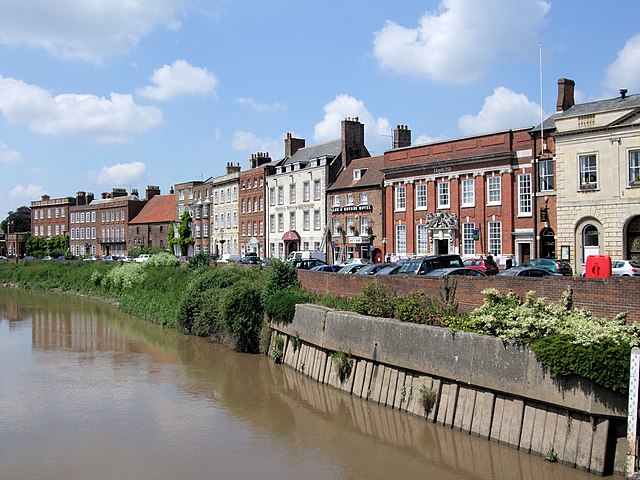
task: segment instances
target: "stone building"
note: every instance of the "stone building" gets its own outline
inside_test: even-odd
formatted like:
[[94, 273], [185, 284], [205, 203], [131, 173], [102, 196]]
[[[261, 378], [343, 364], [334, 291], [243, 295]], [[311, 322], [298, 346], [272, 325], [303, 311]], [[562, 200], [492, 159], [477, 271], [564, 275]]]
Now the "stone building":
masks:
[[294, 138], [289, 132], [285, 139], [285, 157], [275, 165], [275, 174], [267, 176], [268, 206], [268, 257], [284, 258], [294, 250], [322, 250], [330, 259], [326, 213], [326, 190], [335, 180], [340, 172], [348, 166], [354, 158], [368, 157], [369, 153], [364, 144], [364, 125], [359, 122], [358, 118], [347, 118], [341, 122], [341, 138], [324, 143], [306, 147], [304, 139]]
[[621, 89], [618, 97], [581, 104], [574, 104], [574, 81], [562, 78], [558, 83], [557, 112], [544, 123], [552, 123], [556, 143], [555, 160], [556, 164], [558, 233], [557, 238], [559, 256], [569, 259], [576, 273], [583, 271], [588, 255], [608, 255], [616, 259], [634, 259], [640, 262], [640, 95], [627, 95], [627, 89]]

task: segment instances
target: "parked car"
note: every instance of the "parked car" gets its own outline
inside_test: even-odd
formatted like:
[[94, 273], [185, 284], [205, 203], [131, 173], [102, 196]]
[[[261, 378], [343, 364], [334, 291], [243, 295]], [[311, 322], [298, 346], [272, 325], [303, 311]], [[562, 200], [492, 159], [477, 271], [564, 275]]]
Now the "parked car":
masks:
[[1, 255], [0, 256], [0, 261], [7, 261], [9, 260], [8, 257]]
[[448, 267], [432, 270], [425, 275], [430, 276], [488, 276], [480, 270], [464, 267]]
[[395, 264], [389, 263], [381, 263], [375, 264], [365, 265], [360, 269], [355, 272], [355, 274], [360, 275], [375, 275], [379, 271], [386, 267], [391, 266], [395, 266]]
[[116, 256], [108, 255], [104, 257], [103, 256], [103, 261], [110, 262], [119, 260], [118, 259], [118, 257]]
[[42, 258], [42, 260], [47, 261], [53, 260], [54, 258], [48, 255]]
[[336, 273], [345, 274], [353, 274], [365, 266], [364, 264], [350, 264], [352, 265], [348, 265], [342, 266], [342, 268]]
[[255, 255], [250, 255], [248, 256], [242, 257], [238, 262], [238, 263], [248, 265], [261, 265], [262, 263], [261, 259]]
[[310, 270], [314, 271], [329, 272], [335, 273], [339, 271], [342, 267], [341, 265], [337, 265], [333, 264], [334, 265], [319, 265], [311, 268]]
[[495, 275], [499, 273], [499, 269], [495, 261], [491, 259], [485, 258], [476, 258], [472, 259], [468, 259], [463, 262], [465, 267], [480, 271], [486, 275]]
[[83, 261], [97, 261], [100, 259], [96, 256], [94, 255], [90, 255], [83, 258]]
[[240, 255], [232, 253], [226, 253], [224, 254], [219, 257], [218, 262], [225, 263], [230, 263], [239, 262], [241, 259]]
[[326, 263], [326, 257], [324, 252], [318, 251], [305, 250], [303, 251], [295, 251], [290, 253], [287, 259], [288, 261], [301, 260], [305, 260], [316, 259], [321, 260]]
[[128, 263], [132, 262], [133, 260], [132, 258], [127, 256], [122, 256], [124, 257], [118, 257], [118, 260], [119, 262]]
[[395, 264], [389, 264], [391, 265], [385, 267], [378, 271], [375, 275], [393, 275], [397, 274], [401, 267], [401, 265]]
[[528, 267], [518, 266], [500, 272], [497, 276], [512, 276], [535, 277], [558, 276], [562, 276], [562, 274], [553, 272], [539, 268], [535, 267]]
[[411, 258], [407, 262], [403, 264], [397, 274], [416, 275], [424, 275], [433, 270], [442, 268], [455, 267], [464, 267], [463, 261], [459, 255], [453, 254], [449, 254], [445, 255], [438, 255], [418, 257]]
[[527, 267], [534, 267], [543, 269], [548, 271], [552, 273], [558, 273], [567, 276], [572, 276], [573, 274], [572, 268], [568, 262], [556, 259], [546, 258], [535, 258], [526, 261], [514, 268]]
[[612, 260], [612, 275], [619, 276], [640, 276], [640, 263], [636, 262], [632, 260]]
[[360, 258], [352, 257], [342, 264], [344, 266], [356, 264], [361, 265], [370, 265], [374, 263], [370, 260], [365, 258]]
[[287, 261], [287, 263], [292, 265], [297, 269], [311, 270], [314, 267], [324, 265], [328, 265], [324, 261], [317, 259], [307, 259]]

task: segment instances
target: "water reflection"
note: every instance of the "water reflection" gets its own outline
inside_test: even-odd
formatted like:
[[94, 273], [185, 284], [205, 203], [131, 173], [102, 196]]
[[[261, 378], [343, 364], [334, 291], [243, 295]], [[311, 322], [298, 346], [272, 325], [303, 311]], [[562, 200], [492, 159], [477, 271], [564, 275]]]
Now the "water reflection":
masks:
[[487, 441], [366, 402], [320, 384], [284, 366], [274, 365], [267, 357], [239, 354], [200, 338], [187, 337], [129, 317], [104, 304], [66, 296], [0, 289], [0, 446], [0, 478], [133, 478], [305, 478], [376, 479], [380, 478], [505, 479], [584, 479], [593, 477]]

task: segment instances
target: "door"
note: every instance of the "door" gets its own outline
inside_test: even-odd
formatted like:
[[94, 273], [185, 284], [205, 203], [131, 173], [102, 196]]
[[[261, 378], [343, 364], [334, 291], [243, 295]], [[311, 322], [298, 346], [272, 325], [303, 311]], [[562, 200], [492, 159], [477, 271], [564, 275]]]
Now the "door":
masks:
[[434, 242], [435, 250], [435, 254], [441, 255], [444, 254], [448, 254], [449, 252], [449, 241], [447, 240], [435, 240]]

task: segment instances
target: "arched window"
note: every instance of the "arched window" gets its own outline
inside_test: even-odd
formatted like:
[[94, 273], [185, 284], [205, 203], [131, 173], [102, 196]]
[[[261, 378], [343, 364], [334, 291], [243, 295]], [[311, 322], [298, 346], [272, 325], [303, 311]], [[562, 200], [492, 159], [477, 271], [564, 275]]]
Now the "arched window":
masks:
[[556, 246], [555, 239], [555, 234], [552, 228], [547, 227], [543, 228], [540, 234], [540, 258], [555, 258], [556, 254], [555, 250]]
[[587, 258], [590, 255], [599, 255], [599, 235], [597, 227], [592, 224], [587, 224], [584, 228], [582, 232], [583, 260], [585, 263]]
[[640, 261], [640, 217], [636, 217], [635, 219], [630, 222], [627, 228], [627, 232], [626, 245], [627, 245], [626, 254], [625, 258], [631, 260]]

